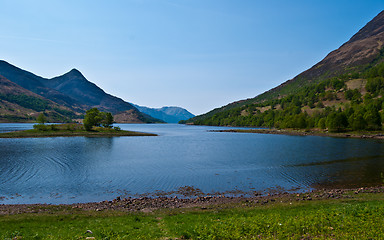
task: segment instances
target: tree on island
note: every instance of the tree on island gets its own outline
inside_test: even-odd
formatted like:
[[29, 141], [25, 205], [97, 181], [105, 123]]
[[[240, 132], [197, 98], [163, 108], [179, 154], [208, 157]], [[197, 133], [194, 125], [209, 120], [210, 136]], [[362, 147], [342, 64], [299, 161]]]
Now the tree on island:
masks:
[[106, 128], [111, 128], [114, 120], [112, 114], [110, 113], [100, 112], [97, 108], [93, 108], [87, 111], [83, 121], [83, 124], [86, 131], [91, 131], [94, 126], [98, 127], [102, 126]]
[[111, 128], [114, 121], [113, 115], [109, 112], [105, 113], [106, 112], [101, 112], [103, 119], [101, 123], [103, 127], [107, 128]]
[[44, 114], [45, 113], [40, 113], [37, 118], [37, 120], [36, 118], [37, 123], [44, 125], [46, 122], [46, 118]]

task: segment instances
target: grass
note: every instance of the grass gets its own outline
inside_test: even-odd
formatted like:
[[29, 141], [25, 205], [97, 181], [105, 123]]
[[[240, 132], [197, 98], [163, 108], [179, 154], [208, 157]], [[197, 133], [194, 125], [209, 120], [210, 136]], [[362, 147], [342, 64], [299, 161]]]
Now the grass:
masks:
[[[212, 206], [205, 210], [198, 208], [168, 209], [160, 209], [153, 213], [125, 213], [113, 211], [92, 212], [88, 211], [69, 210], [47, 214], [25, 214], [0, 216], [0, 239], [85, 239], [91, 237], [95, 239], [384, 239], [383, 229], [384, 225], [383, 215], [384, 211], [383, 193], [379, 194], [362, 194], [353, 199], [339, 199], [284, 203], [277, 201], [272, 204], [257, 206], [245, 206], [244, 203]], [[87, 233], [88, 229], [93, 233]]]
[[118, 128], [109, 128], [95, 127], [90, 131], [85, 131], [81, 124], [62, 124], [56, 125], [34, 125], [34, 129], [4, 133], [0, 133], [0, 138], [25, 138], [48, 137], [72, 137], [76, 136], [97, 137], [104, 137], [127, 136], [156, 136], [156, 134], [138, 132], [121, 130]]

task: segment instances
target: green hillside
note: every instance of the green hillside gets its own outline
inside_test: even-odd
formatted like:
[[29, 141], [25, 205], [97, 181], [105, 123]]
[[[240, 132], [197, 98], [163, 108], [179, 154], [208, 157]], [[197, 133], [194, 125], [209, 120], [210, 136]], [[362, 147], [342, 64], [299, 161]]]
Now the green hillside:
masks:
[[202, 125], [235, 126], [254, 126], [284, 128], [327, 128], [333, 131], [356, 130], [381, 130], [384, 119], [383, 105], [384, 101], [384, 63], [382, 62], [369, 67], [362, 72], [352, 72], [330, 78], [319, 83], [309, 85], [302, 88], [294, 94], [291, 94], [281, 98], [268, 100], [261, 103], [249, 104], [217, 113], [207, 118], [194, 120], [194, 124]]
[[326, 128], [332, 131], [359, 130], [381, 130], [384, 119], [383, 111], [384, 65], [384, 11], [383, 11], [338, 49], [328, 54], [323, 60], [294, 78], [254, 98], [238, 101], [183, 122], [199, 125], [272, 127], [279, 128]]

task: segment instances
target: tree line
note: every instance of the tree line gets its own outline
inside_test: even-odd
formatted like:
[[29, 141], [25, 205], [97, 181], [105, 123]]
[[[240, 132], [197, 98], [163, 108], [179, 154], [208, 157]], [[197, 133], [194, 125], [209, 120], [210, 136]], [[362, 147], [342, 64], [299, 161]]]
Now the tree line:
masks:
[[[384, 63], [381, 63], [362, 72], [347, 73], [304, 88], [296, 94], [289, 95], [279, 99], [275, 99], [256, 104], [251, 104], [217, 113], [210, 117], [203, 119], [195, 120], [193, 124], [202, 125], [237, 126], [271, 127], [278, 128], [319, 128], [337, 132], [349, 130], [380, 130], [383, 128], [384, 116], [384, 102], [383, 98], [384, 94]], [[365, 79], [366, 83], [365, 88], [367, 92], [362, 96], [361, 92], [357, 89], [347, 89], [345, 82], [353, 79]], [[329, 104], [332, 101], [337, 104]], [[329, 106], [325, 106], [327, 102]]]

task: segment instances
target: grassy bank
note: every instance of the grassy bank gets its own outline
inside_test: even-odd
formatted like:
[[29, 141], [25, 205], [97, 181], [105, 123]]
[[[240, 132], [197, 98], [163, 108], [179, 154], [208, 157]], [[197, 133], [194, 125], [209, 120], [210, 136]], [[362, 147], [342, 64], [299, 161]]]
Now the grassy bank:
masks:
[[0, 138], [25, 138], [48, 137], [74, 137], [78, 136], [95, 137], [105, 137], [128, 136], [158, 136], [155, 134], [138, 132], [121, 130], [118, 128], [109, 128], [95, 127], [90, 131], [85, 131], [82, 125], [78, 124], [62, 124], [58, 125], [34, 125], [37, 126], [33, 129], [21, 131], [10, 132], [4, 133], [0, 133]]
[[384, 239], [384, 234], [382, 230], [384, 226], [383, 216], [384, 210], [383, 193], [361, 193], [353, 195], [347, 198], [314, 200], [310, 201], [299, 201], [275, 198], [275, 201], [264, 204], [255, 204], [251, 201], [245, 200], [238, 203], [230, 203], [200, 207], [188, 207], [172, 209], [162, 208], [152, 212], [136, 212], [126, 213], [114, 210], [100, 211], [86, 211], [68, 206], [44, 206], [45, 210], [43, 214], [29, 213], [0, 216], [0, 239], [160, 239]]

